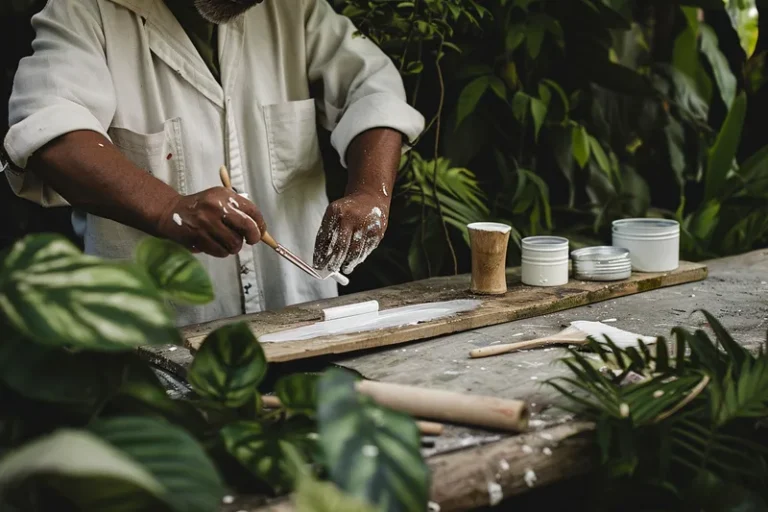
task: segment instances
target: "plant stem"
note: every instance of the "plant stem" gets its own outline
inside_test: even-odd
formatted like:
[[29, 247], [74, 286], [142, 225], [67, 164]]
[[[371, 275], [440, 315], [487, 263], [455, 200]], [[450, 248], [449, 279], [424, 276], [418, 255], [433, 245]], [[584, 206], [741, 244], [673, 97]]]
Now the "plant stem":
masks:
[[441, 37], [440, 44], [438, 45], [437, 56], [435, 63], [440, 87], [440, 92], [435, 133], [434, 156], [433, 185], [433, 195], [434, 199], [443, 229], [446, 241], [453, 260], [454, 270], [454, 275], [458, 275], [458, 265], [457, 256], [451, 240], [449, 231], [442, 210], [442, 206], [439, 197], [437, 180], [440, 136], [441, 132], [441, 121], [445, 98], [445, 85], [440, 62], [444, 39]]

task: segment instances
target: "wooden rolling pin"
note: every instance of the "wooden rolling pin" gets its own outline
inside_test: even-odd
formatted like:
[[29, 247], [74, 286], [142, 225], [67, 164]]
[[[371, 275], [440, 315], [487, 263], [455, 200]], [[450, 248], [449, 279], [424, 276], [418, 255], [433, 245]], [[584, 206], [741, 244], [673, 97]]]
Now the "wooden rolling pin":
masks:
[[445, 422], [469, 425], [498, 430], [521, 432], [527, 429], [529, 417], [527, 403], [517, 400], [510, 400], [402, 385], [365, 380], [357, 383], [356, 387], [359, 392], [372, 398], [380, 405], [421, 418]]
[[[444, 429], [444, 425], [438, 423], [423, 421], [417, 421], [417, 426], [421, 434], [427, 436], [439, 436], [443, 434]], [[282, 404], [279, 398], [275, 396], [264, 395], [262, 398], [262, 403], [265, 408], [272, 409], [276, 409], [282, 407]]]

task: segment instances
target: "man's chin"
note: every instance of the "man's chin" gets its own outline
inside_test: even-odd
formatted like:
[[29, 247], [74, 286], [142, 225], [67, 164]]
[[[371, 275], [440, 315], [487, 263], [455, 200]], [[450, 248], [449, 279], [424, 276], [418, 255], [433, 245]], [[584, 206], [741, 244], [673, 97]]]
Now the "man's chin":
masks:
[[262, 0], [194, 0], [195, 5], [202, 17], [211, 22], [217, 24], [223, 24], [231, 21], [241, 15], [249, 9], [257, 4], [261, 3]]

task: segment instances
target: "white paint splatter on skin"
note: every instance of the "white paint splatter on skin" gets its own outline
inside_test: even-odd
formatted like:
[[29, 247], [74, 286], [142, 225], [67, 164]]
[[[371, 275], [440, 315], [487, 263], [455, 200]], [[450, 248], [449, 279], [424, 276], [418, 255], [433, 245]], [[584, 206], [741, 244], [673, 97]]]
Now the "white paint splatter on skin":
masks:
[[97, 145], [102, 148], [106, 147], [103, 145], [105, 144], [100, 143]]
[[386, 185], [382, 185], [382, 191], [385, 197], [388, 197], [388, 193], [386, 187]]
[[488, 482], [488, 489], [490, 505], [495, 506], [499, 504], [503, 499], [503, 491], [500, 485], [496, 482]]
[[174, 222], [175, 223], [179, 226], [181, 226], [183, 225], [183, 221], [181, 217], [178, 213], [174, 213], [172, 218]]
[[500, 469], [503, 471], [508, 471], [510, 468], [509, 463], [505, 460], [502, 459], [499, 464]]
[[523, 453], [528, 454], [529, 454], [533, 453], [533, 448], [527, 445], [523, 445], [522, 448]]
[[534, 486], [537, 480], [537, 476], [533, 470], [531, 469], [526, 469], [524, 477], [524, 481], [529, 488], [535, 487]]
[[552, 451], [549, 447], [545, 447], [544, 449], [543, 447], [542, 453], [547, 456], [551, 456], [552, 455]]

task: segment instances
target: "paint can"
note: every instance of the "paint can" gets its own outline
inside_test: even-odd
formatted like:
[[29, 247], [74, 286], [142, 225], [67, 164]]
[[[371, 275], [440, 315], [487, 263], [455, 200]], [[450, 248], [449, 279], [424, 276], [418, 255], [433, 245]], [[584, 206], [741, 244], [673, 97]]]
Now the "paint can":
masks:
[[486, 222], [468, 224], [468, 228], [470, 240], [472, 267], [470, 292], [478, 294], [493, 295], [500, 295], [507, 293], [506, 272], [506, 261], [508, 242], [512, 228], [506, 224]]
[[545, 287], [560, 286], [568, 283], [569, 271], [569, 242], [566, 238], [551, 236], [535, 236], [522, 239], [522, 283], [530, 286]]
[[633, 270], [640, 272], [668, 272], [677, 269], [679, 265], [680, 226], [677, 221], [664, 219], [639, 218], [635, 219], [626, 219], [614, 221], [612, 229], [613, 237], [613, 246], [629, 249]]
[[622, 248], [609, 246], [586, 247], [571, 252], [574, 279], [585, 281], [614, 281], [627, 279], [631, 276], [632, 266], [629, 250]]

